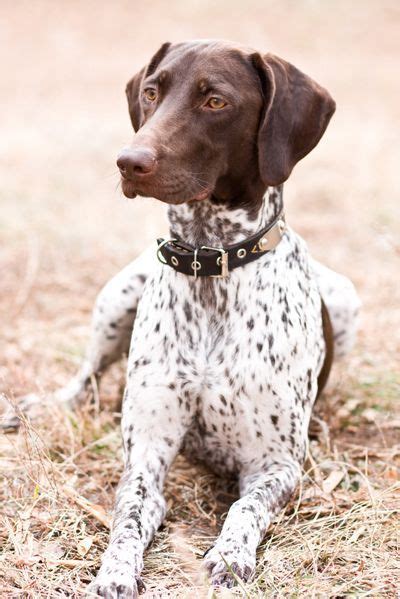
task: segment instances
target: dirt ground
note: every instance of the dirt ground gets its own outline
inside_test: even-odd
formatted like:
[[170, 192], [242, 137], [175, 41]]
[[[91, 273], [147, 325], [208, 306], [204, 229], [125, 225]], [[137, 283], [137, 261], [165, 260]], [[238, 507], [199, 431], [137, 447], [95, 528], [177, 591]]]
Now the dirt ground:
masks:
[[[211, 36], [233, 39], [286, 58], [328, 88], [337, 102], [337, 112], [318, 148], [297, 167], [285, 189], [288, 222], [304, 236], [317, 259], [353, 278], [363, 301], [362, 325], [356, 349], [336, 368], [319, 406], [302, 487], [268, 534], [260, 550], [256, 575], [252, 583], [220, 596], [270, 597], [400, 597], [400, 368], [400, 193], [399, 178], [400, 152], [400, 5], [398, 1], [288, 0], [211, 1], [125, 2], [2, 0], [0, 10], [2, 65], [0, 100], [0, 389], [11, 402], [31, 390], [44, 396], [67, 381], [83, 356], [93, 300], [101, 286], [148, 243], [167, 230], [163, 209], [154, 199], [124, 200], [118, 186], [115, 156], [131, 135], [124, 95], [125, 84], [163, 42]], [[53, 406], [45, 420], [0, 437], [1, 480], [0, 597], [79, 597], [96, 571], [108, 534], [107, 525], [121, 466], [121, 445], [116, 408], [124, 378], [124, 365], [118, 365], [105, 378], [94, 408], [70, 415]], [[193, 469], [180, 459], [170, 474], [167, 486], [169, 511], [165, 523], [145, 557], [146, 597], [212, 597], [199, 568], [201, 554], [214, 540], [235, 489], [204, 470]]]

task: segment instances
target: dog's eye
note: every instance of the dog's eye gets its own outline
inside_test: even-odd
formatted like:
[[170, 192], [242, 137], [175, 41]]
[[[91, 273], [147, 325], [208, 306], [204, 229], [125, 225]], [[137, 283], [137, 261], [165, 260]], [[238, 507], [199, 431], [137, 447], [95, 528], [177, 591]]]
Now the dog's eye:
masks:
[[143, 93], [146, 99], [151, 102], [155, 101], [157, 97], [157, 93], [155, 89], [151, 88], [146, 88]]
[[214, 110], [218, 110], [223, 108], [226, 106], [226, 102], [223, 100], [217, 97], [211, 97], [205, 105]]

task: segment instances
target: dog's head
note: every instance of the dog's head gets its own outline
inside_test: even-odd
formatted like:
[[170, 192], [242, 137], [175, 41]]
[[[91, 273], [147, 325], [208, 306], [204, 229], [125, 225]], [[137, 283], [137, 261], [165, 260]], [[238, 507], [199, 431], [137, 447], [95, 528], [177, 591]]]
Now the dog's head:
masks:
[[164, 43], [147, 65], [128, 82], [126, 90], [131, 120], [136, 133], [130, 147], [123, 150], [117, 160], [122, 176], [122, 190], [127, 197], [150, 196], [172, 204], [201, 199], [212, 196], [219, 200], [232, 200], [236, 197], [251, 197], [253, 189], [259, 195], [266, 187], [279, 185], [287, 179], [296, 163], [313, 149], [323, 134], [335, 109], [335, 104], [328, 92], [289, 63], [270, 54], [262, 56], [254, 51], [226, 42], [205, 40], [174, 44]]

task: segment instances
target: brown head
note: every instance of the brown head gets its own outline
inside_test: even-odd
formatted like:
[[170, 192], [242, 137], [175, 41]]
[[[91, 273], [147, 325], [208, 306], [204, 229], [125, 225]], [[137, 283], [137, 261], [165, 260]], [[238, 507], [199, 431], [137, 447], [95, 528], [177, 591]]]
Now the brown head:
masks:
[[270, 54], [262, 56], [255, 51], [224, 41], [202, 40], [175, 44], [164, 43], [146, 66], [129, 81], [126, 90], [132, 124], [136, 133], [130, 146], [122, 151], [117, 161], [122, 177], [122, 190], [127, 197], [150, 196], [172, 204], [212, 197], [218, 201], [226, 201], [233, 205], [250, 205], [261, 198], [267, 186], [281, 185], [289, 176], [296, 163], [313, 149], [323, 134], [335, 109], [335, 103], [327, 91], [290, 64]]

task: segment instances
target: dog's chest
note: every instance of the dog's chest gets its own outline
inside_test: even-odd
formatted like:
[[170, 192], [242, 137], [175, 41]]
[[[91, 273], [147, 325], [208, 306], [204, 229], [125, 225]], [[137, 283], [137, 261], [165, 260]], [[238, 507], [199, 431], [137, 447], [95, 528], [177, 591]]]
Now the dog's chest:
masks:
[[267, 443], [271, 446], [287, 441], [294, 451], [304, 451], [298, 445], [298, 439], [304, 431], [304, 413], [307, 421], [316, 392], [316, 380], [323, 357], [323, 348], [319, 296], [314, 282], [309, 276], [306, 250], [291, 232], [275, 252], [231, 273], [228, 279], [191, 279], [164, 267], [147, 284], [139, 309], [131, 350], [131, 359], [136, 355], [136, 364], [145, 355], [148, 372], [149, 355], [154, 379], [172, 380], [182, 403], [195, 410], [195, 418], [185, 441], [186, 449], [214, 463], [219, 469], [236, 471], [237, 464], [263, 452]]

